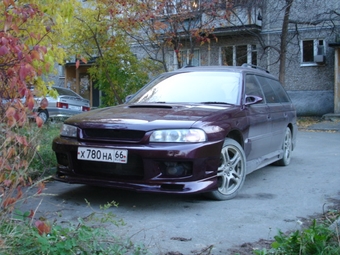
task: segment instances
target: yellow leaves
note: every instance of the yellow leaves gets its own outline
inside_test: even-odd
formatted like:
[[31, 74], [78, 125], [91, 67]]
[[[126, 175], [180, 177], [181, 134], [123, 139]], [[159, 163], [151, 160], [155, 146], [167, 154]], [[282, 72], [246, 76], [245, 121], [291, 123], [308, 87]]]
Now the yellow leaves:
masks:
[[159, 30], [163, 29], [163, 30], [167, 28], [169, 26], [165, 23], [160, 21], [155, 21], [153, 25], [153, 26], [155, 30]]
[[63, 22], [63, 17], [61, 15], [57, 14], [56, 17], [56, 23], [58, 24], [62, 24]]
[[[65, 60], [65, 52], [64, 47], [59, 47], [66, 41], [65, 38], [70, 36], [68, 27], [74, 13], [74, 6], [80, 5], [77, 0], [60, 1], [50, 0], [43, 1], [37, 0], [32, 0], [23, 9], [19, 2], [16, 4], [17, 11], [12, 11], [14, 0], [0, 0], [6, 7], [10, 6], [5, 17], [7, 17], [3, 23], [7, 32], [20, 39], [21, 42], [27, 45], [29, 49], [36, 45], [48, 47], [49, 55], [53, 57], [53, 62], [49, 59], [47, 60], [48, 64], [45, 64], [34, 62], [34, 67], [37, 68], [37, 74], [40, 75], [45, 74], [53, 70], [54, 61], [61, 63]], [[40, 50], [36, 50], [34, 49], [28, 57], [33, 61], [39, 61], [46, 60], [43, 55], [47, 53]], [[19, 21], [25, 17], [26, 17], [24, 22]]]
[[56, 90], [52, 89], [49, 90], [49, 95], [54, 98], [57, 98], [58, 94], [58, 92]]

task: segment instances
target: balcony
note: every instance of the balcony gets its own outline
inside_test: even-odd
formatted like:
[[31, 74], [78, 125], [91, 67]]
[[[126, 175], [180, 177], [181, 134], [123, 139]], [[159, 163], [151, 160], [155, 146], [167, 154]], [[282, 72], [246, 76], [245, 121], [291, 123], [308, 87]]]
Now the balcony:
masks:
[[[253, 32], [257, 33], [261, 32], [262, 20], [261, 14], [262, 12], [259, 6], [260, 1], [242, 0], [237, 1], [223, 0], [170, 0], [165, 2], [158, 14], [159, 19], [158, 20], [166, 24], [172, 22], [176, 22], [181, 24], [178, 28], [177, 32], [183, 31], [186, 29], [201, 28], [211, 30], [213, 30], [215, 35], [230, 35], [242, 32]], [[166, 29], [162, 32], [167, 33]]]

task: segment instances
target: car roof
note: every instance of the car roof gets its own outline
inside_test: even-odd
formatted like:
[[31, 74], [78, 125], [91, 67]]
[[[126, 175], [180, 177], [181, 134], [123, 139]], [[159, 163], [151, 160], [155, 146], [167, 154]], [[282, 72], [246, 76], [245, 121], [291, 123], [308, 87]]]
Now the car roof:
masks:
[[277, 77], [276, 77], [272, 75], [268, 72], [261, 68], [256, 68], [253, 66], [248, 65], [250, 66], [200, 66], [194, 67], [190, 66], [181, 68], [171, 72], [169, 73], [175, 73], [196, 72], [205, 72], [205, 71], [209, 72], [213, 71], [220, 72], [229, 72], [246, 73], [250, 73], [262, 75], [269, 77], [270, 77], [277, 80]]

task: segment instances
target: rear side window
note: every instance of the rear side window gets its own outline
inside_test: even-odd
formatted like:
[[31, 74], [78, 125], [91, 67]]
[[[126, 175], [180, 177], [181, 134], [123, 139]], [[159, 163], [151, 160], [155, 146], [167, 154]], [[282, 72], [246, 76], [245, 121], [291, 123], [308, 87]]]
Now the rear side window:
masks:
[[275, 92], [271, 85], [271, 79], [269, 79], [265, 77], [261, 76], [257, 76], [257, 78], [262, 88], [266, 102], [270, 104], [271, 103], [280, 103], [281, 101], [279, 97]]
[[286, 92], [283, 88], [279, 81], [273, 80], [274, 79], [269, 79], [267, 80], [271, 83], [270, 84], [279, 98], [281, 103], [286, 103], [290, 102], [290, 100]]

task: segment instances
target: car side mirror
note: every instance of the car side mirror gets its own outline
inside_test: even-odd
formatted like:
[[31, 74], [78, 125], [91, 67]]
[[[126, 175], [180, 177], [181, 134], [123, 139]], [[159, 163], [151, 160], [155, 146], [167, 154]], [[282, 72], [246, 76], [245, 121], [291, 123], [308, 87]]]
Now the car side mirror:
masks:
[[250, 105], [258, 103], [263, 101], [263, 98], [259, 97], [260, 96], [250, 95], [246, 95], [245, 98], [245, 105]]
[[125, 100], [125, 104], [126, 103], [135, 95], [133, 94], [126, 96]]

